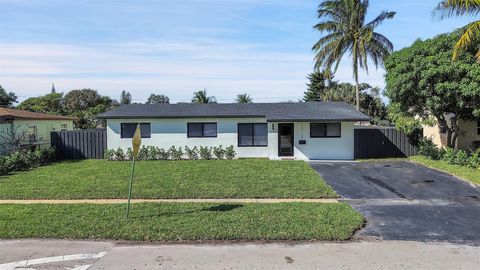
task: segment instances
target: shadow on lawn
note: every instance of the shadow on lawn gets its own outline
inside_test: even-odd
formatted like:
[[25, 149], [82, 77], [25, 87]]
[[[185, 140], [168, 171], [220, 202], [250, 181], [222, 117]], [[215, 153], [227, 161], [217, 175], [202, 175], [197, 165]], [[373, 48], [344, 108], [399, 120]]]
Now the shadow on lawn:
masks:
[[155, 213], [143, 215], [137, 215], [139, 216], [134, 215], [133, 214], [132, 219], [145, 219], [159, 217], [171, 217], [175, 216], [186, 215], [194, 213], [207, 212], [226, 212], [231, 211], [235, 209], [243, 207], [245, 205], [237, 204], [221, 204], [216, 206], [206, 207], [201, 209], [185, 211], [171, 212], [167, 212]]

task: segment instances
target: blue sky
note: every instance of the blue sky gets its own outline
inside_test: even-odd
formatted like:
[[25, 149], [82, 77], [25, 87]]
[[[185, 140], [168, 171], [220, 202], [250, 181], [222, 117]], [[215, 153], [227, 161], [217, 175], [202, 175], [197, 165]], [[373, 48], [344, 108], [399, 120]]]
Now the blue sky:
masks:
[[[322, 35], [311, 28], [317, 21], [315, 12], [319, 1], [301, 0], [135, 0], [88, 0], [78, 1], [56, 0], [0, 0], [0, 84], [8, 90], [16, 92], [20, 99], [48, 93], [53, 82], [59, 92], [82, 88], [95, 88], [102, 94], [117, 98], [122, 90], [130, 91], [135, 102], [144, 102], [150, 93], [167, 94], [173, 102], [189, 101], [194, 91], [204, 88], [220, 102], [232, 102], [238, 93], [249, 93], [256, 102], [274, 102], [300, 99], [305, 91], [306, 75], [313, 69], [313, 54], [310, 47]], [[369, 18], [373, 17], [383, 10], [397, 11], [395, 18], [384, 23], [377, 31], [389, 37], [396, 49], [408, 46], [418, 38], [428, 38], [440, 33], [451, 31], [468, 23], [472, 18], [452, 18], [441, 21], [432, 17], [432, 11], [438, 0], [371, 0]], [[361, 74], [361, 81], [384, 87], [383, 70], [371, 69], [369, 74]], [[336, 75], [337, 80], [352, 81], [350, 62], [345, 58]]]

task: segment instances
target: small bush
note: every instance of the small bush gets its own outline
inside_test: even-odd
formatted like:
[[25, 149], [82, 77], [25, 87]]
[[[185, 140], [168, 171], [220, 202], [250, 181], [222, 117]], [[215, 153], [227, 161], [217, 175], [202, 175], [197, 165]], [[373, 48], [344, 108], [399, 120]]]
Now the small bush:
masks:
[[209, 160], [212, 159], [212, 148], [208, 147], [206, 147], [200, 146], [200, 150], [199, 151], [201, 159]]
[[187, 146], [184, 147], [185, 151], [185, 155], [186, 154], [188, 159], [192, 160], [196, 160], [199, 159], [199, 154], [198, 149], [195, 145], [193, 148], [190, 148]]
[[[167, 150], [154, 146], [144, 146], [139, 149], [138, 160], [180, 160], [186, 157], [187, 158], [193, 160], [203, 159], [207, 160], [216, 159], [235, 159], [236, 153], [233, 145], [230, 146], [224, 149], [221, 145], [217, 147], [207, 147], [201, 146], [200, 148], [196, 147], [191, 148], [186, 145], [183, 151], [182, 147], [176, 148], [174, 145]], [[110, 161], [119, 161], [132, 160], [133, 154], [132, 148], [128, 148], [125, 153], [121, 147], [117, 149], [107, 149], [104, 154], [104, 158]], [[23, 164], [20, 160], [17, 164]], [[34, 160], [42, 160], [41, 158]], [[14, 158], [20, 158], [19, 156]]]
[[453, 164], [462, 166], [466, 166], [469, 158], [468, 154], [464, 151], [462, 150], [458, 150], [456, 153], [455, 158], [454, 156]]
[[55, 152], [53, 148], [48, 148], [46, 149], [38, 149], [34, 151], [24, 150], [19, 150], [12, 153], [8, 155], [0, 157], [0, 175], [5, 175], [12, 172], [19, 171], [27, 170], [33, 168], [46, 165], [54, 161], [55, 156]]
[[466, 166], [472, 168], [479, 168], [480, 166], [480, 151], [477, 150], [476, 152], [471, 155], [470, 156], [467, 161]]
[[443, 154], [442, 159], [444, 161], [450, 164], [454, 164], [455, 154], [456, 156], [456, 151], [454, 149], [450, 148], [446, 148]]
[[231, 160], [235, 158], [236, 154], [235, 150], [233, 145], [228, 146], [225, 150], [225, 155], [226, 159]]
[[213, 147], [213, 154], [217, 160], [218, 158], [219, 160], [224, 159], [225, 155], [225, 149], [222, 148], [222, 145], [221, 145], [217, 147]]
[[433, 141], [432, 138], [423, 138], [419, 140], [419, 149], [418, 154], [429, 158], [434, 160], [438, 160], [440, 157], [440, 151]]
[[183, 156], [183, 151], [181, 147], [177, 148], [174, 146], [172, 146], [169, 150], [169, 154], [171, 159], [174, 160], [181, 160]]

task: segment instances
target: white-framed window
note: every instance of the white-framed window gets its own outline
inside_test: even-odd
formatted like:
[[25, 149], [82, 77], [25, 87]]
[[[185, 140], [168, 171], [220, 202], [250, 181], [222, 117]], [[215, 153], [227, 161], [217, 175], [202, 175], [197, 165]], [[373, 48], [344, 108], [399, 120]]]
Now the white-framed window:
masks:
[[310, 137], [313, 138], [337, 138], [341, 137], [341, 123], [310, 123]]
[[67, 123], [61, 123], [60, 127], [61, 131], [66, 131], [67, 129]]

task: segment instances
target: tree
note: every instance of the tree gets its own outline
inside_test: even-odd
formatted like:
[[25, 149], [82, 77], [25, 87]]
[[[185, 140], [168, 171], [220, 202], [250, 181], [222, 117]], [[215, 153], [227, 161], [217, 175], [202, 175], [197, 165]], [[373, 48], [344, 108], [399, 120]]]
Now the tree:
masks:
[[252, 103], [252, 99], [249, 94], [244, 93], [246, 94], [241, 94], [237, 95], [236, 99], [236, 103]]
[[65, 113], [79, 118], [79, 120], [75, 122], [77, 128], [95, 128], [99, 126], [103, 126], [104, 123], [96, 120], [96, 115], [112, 108], [119, 103], [113, 100], [108, 97], [99, 95], [96, 90], [88, 89], [82, 89], [80, 90], [72, 90], [66, 94], [63, 100], [63, 106]]
[[17, 106], [18, 109], [26, 110], [36, 112], [51, 114], [62, 114], [63, 112], [62, 101], [63, 97], [63, 93], [52, 93], [42, 96], [29, 98], [24, 101]]
[[457, 61], [451, 61], [451, 49], [461, 35], [460, 31], [450, 34], [443, 34], [427, 40], [418, 40], [408, 47], [394, 53], [385, 61], [386, 77], [386, 95], [390, 100], [391, 104], [389, 114], [399, 128], [409, 131], [414, 127], [420, 126], [421, 122], [429, 123], [432, 117], [440, 124], [446, 127], [448, 147], [455, 147], [457, 138], [462, 132], [458, 124], [459, 119], [471, 119], [475, 117], [480, 117], [480, 70], [473, 53], [475, 48], [467, 47], [471, 50], [458, 51]]
[[[480, 14], [480, 0], [445, 0], [440, 2], [435, 11], [436, 14], [441, 13], [441, 18], [454, 16], [471, 15], [475, 15]], [[472, 44], [476, 43], [476, 56], [478, 61], [480, 62], [480, 20], [477, 20], [468, 24], [463, 28], [461, 37], [459, 38], [454, 47], [452, 58], [455, 60], [457, 57], [460, 50]]]
[[131, 94], [128, 92], [124, 90], [121, 93], [120, 100], [120, 104], [131, 104], [132, 100]]
[[313, 27], [322, 33], [327, 32], [328, 34], [324, 36], [313, 46], [312, 50], [316, 52], [315, 61], [315, 69], [331, 70], [336, 71], [343, 56], [348, 52], [351, 54], [353, 67], [353, 74], [356, 84], [356, 107], [360, 110], [359, 68], [363, 68], [368, 74], [368, 59], [371, 59], [377, 69], [379, 64], [383, 64], [384, 59], [393, 51], [393, 44], [383, 35], [374, 31], [385, 19], [392, 19], [396, 13], [384, 11], [369, 23], [365, 23], [365, 20], [369, 5], [369, 0], [325, 0], [320, 3], [318, 10], [318, 18], [322, 21]]
[[51, 93], [53, 94], [57, 92], [56, 91], [54, 84], [52, 83]]
[[165, 103], [169, 103], [169, 97], [165, 95], [159, 95], [151, 94], [147, 100], [146, 104], [156, 104]]
[[192, 103], [216, 103], [216, 98], [213, 96], [208, 96], [205, 88], [204, 90], [200, 90], [196, 92], [194, 92], [194, 95], [192, 99]]
[[14, 92], [9, 92], [7, 93], [5, 89], [0, 85], [0, 107], [10, 107], [14, 104], [13, 103], [17, 102], [17, 97]]
[[309, 74], [306, 78], [310, 81], [306, 84], [307, 86], [307, 90], [304, 94], [303, 101], [322, 101], [325, 92], [332, 86], [333, 82], [331, 77], [328, 72], [324, 71], [318, 71], [318, 70]]

